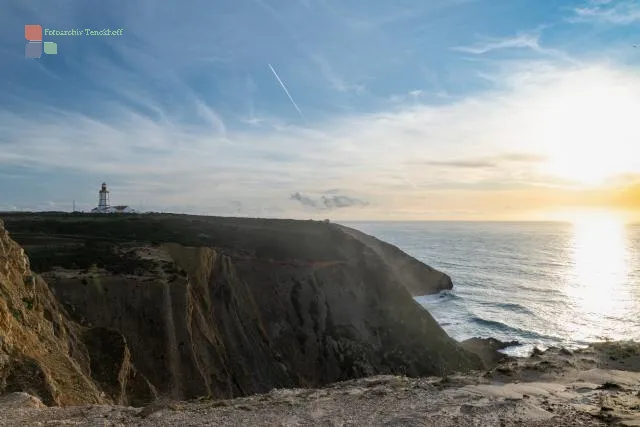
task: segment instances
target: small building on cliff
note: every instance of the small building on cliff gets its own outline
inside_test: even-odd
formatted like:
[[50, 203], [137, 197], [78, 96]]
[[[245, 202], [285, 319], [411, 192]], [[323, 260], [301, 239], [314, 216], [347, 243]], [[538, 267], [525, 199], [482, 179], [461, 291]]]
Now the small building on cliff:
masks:
[[103, 182], [101, 188], [99, 192], [99, 199], [98, 206], [90, 211], [93, 213], [136, 213], [138, 212], [128, 206], [123, 205], [113, 206], [110, 205], [109, 195], [110, 193], [105, 182]]

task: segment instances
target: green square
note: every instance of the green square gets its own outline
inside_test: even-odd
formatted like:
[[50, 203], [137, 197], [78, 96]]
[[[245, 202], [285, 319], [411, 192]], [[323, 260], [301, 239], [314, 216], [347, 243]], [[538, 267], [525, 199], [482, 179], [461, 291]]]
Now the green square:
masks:
[[53, 42], [44, 42], [44, 53], [47, 54], [57, 54], [57, 43]]

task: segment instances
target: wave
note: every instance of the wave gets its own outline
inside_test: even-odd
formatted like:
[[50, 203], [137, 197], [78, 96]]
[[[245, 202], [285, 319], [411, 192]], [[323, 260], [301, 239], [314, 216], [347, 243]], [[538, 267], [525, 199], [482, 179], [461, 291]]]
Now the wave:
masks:
[[488, 302], [480, 302], [480, 304], [487, 306], [496, 307], [510, 311], [521, 313], [537, 317], [536, 314], [527, 308], [519, 304], [515, 303], [510, 303]]
[[559, 337], [555, 337], [538, 333], [530, 330], [526, 330], [516, 327], [508, 325], [499, 321], [485, 319], [477, 316], [472, 316], [470, 321], [478, 325], [502, 332], [509, 336], [513, 336], [516, 339], [521, 338], [533, 340], [550, 340], [557, 341]]
[[440, 300], [446, 300], [444, 301], [455, 300], [461, 300], [464, 298], [463, 297], [456, 294], [451, 291], [447, 290], [443, 291], [442, 291], [438, 294], [437, 295]]
[[419, 303], [442, 303], [450, 301], [462, 300], [464, 298], [455, 294], [449, 290], [443, 290], [436, 294], [420, 296], [415, 298]]

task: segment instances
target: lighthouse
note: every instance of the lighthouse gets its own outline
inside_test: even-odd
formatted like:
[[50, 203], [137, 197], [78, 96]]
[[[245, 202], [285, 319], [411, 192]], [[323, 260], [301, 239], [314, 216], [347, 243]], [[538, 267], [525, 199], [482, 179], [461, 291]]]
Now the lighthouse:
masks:
[[110, 205], [109, 194], [110, 193], [105, 182], [103, 182], [100, 191], [98, 192], [99, 196], [98, 206], [92, 209], [91, 213], [138, 213], [137, 211], [125, 205], [112, 206]]
[[99, 197], [98, 210], [107, 210], [109, 207], [109, 191], [107, 190], [107, 186], [105, 182], [103, 182], [101, 188], [99, 192]]

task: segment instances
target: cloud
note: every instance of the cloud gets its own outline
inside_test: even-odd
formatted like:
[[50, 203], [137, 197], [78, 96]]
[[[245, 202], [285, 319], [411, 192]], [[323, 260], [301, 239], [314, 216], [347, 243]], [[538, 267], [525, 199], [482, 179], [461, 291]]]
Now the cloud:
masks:
[[574, 14], [568, 21], [573, 22], [606, 23], [616, 25], [629, 25], [640, 22], [640, 2], [629, 0], [614, 1], [592, 0], [587, 2], [582, 7], [574, 8]]
[[516, 162], [543, 162], [547, 157], [543, 155], [530, 153], [507, 153], [500, 156], [499, 155], [499, 159]]
[[347, 82], [344, 78], [338, 75], [334, 69], [324, 57], [318, 54], [312, 54], [310, 57], [315, 64], [317, 64], [322, 75], [331, 85], [333, 89], [339, 92], [350, 92], [361, 93], [365, 90], [365, 86], [361, 84], [355, 84]]
[[311, 197], [303, 195], [297, 192], [290, 196], [290, 199], [298, 202], [307, 207], [312, 207], [312, 208], [329, 210], [353, 207], [361, 207], [368, 206], [368, 202], [353, 197], [342, 195], [338, 195], [322, 196], [318, 199], [312, 199]]
[[253, 127], [259, 126], [265, 123], [268, 120], [264, 117], [256, 116], [256, 113], [254, 103], [254, 95], [257, 89], [257, 86], [254, 80], [249, 76], [247, 76], [244, 82], [244, 91], [246, 92], [247, 96], [248, 117], [244, 117], [240, 119], [241, 122], [249, 125]]
[[326, 194], [337, 194], [341, 192], [340, 189], [334, 188], [330, 189], [327, 190], [323, 192]]
[[434, 166], [440, 166], [456, 168], [488, 168], [497, 166], [494, 162], [483, 160], [452, 160], [448, 161], [445, 160], [441, 161], [427, 161], [423, 164]]
[[502, 166], [509, 162], [530, 163], [535, 163], [544, 161], [546, 157], [540, 154], [526, 153], [519, 153], [514, 152], [510, 153], [506, 153], [490, 157], [469, 158], [446, 160], [441, 160], [411, 161], [410, 164], [426, 165], [433, 166], [439, 166], [449, 168], [465, 168], [476, 169], [494, 168]]
[[205, 119], [215, 132], [223, 137], [226, 137], [226, 127], [221, 117], [210, 107], [200, 100], [195, 101], [196, 110], [198, 114], [201, 118]]
[[317, 202], [309, 197], [301, 195], [298, 191], [290, 196], [290, 199], [293, 200], [300, 202], [302, 205], [310, 207], [317, 207]]
[[469, 4], [477, 0], [434, 0], [427, 2], [377, 2], [374, 7], [363, 8], [355, 4], [349, 7], [349, 3], [329, 0], [315, 0], [314, 4], [332, 16], [349, 29], [363, 33], [382, 32], [388, 27], [406, 22], [417, 17], [430, 17], [430, 13], [435, 13], [447, 8], [451, 9]]
[[322, 204], [329, 209], [344, 208], [348, 207], [361, 206], [366, 206], [370, 203], [352, 197], [341, 195], [334, 195], [332, 196], [322, 196]]
[[263, 118], [252, 116], [253, 117], [245, 118], [241, 119], [242, 122], [252, 126], [258, 126], [265, 122], [266, 120], [267, 119]]
[[[542, 32], [548, 25], [540, 25], [537, 29], [530, 31], [517, 33], [515, 36], [501, 37], [492, 37], [484, 36], [479, 38], [476, 43], [470, 46], [459, 46], [451, 48], [452, 50], [477, 55], [482, 55], [496, 51], [519, 49], [527, 49], [542, 57], [551, 57], [567, 63], [577, 63], [577, 60], [562, 50], [543, 46], [540, 41]], [[504, 64], [508, 64], [507, 60]]]
[[477, 43], [472, 46], [462, 46], [451, 48], [454, 50], [475, 54], [482, 54], [501, 49], [524, 48], [528, 48], [538, 52], [542, 50], [539, 43], [539, 34], [532, 34], [524, 33], [512, 37], [500, 38], [484, 37]]

